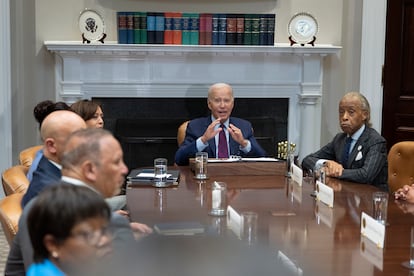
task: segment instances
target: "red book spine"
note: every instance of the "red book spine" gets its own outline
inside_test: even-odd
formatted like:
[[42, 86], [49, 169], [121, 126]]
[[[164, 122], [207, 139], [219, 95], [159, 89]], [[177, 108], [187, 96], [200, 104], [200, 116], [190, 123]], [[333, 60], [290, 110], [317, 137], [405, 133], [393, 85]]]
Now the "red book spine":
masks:
[[173, 13], [169, 12], [165, 12], [164, 15], [165, 19], [164, 24], [164, 44], [173, 44], [173, 27], [172, 23], [173, 17]]
[[206, 45], [212, 45], [212, 14], [206, 14], [206, 28], [205, 39]]
[[176, 12], [174, 13], [172, 13], [172, 20], [173, 28], [172, 26], [173, 34], [173, 44], [182, 44], [182, 13]]
[[202, 13], [201, 13], [199, 17], [199, 45], [206, 45], [206, 14]]

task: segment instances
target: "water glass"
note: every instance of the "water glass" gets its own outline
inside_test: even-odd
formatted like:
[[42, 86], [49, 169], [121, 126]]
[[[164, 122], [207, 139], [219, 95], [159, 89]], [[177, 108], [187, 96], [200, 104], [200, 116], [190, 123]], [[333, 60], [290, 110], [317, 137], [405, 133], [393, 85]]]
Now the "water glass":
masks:
[[373, 212], [373, 218], [379, 222], [385, 225], [387, 220], [388, 197], [388, 192], [374, 192], [372, 196]]
[[156, 158], [154, 161], [154, 186], [159, 187], [161, 187], [166, 186], [167, 182], [167, 163], [168, 163], [167, 159], [163, 158]]
[[206, 152], [197, 152], [195, 158], [195, 178], [203, 180], [203, 179], [207, 179], [207, 169], [208, 157], [208, 153]]
[[248, 245], [252, 245], [256, 243], [257, 239], [258, 218], [258, 214], [255, 212], [250, 211], [246, 211], [241, 213], [242, 225], [242, 231], [241, 236], [242, 240], [248, 244]]

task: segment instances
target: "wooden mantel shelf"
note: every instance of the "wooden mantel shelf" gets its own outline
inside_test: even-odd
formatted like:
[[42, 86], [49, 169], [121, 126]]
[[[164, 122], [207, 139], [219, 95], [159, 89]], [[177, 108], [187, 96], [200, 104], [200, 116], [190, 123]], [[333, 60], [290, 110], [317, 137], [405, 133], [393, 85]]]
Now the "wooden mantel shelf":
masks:
[[296, 45], [292, 46], [286, 43], [281, 43], [274, 46], [248, 46], [226, 45], [174, 45], [134, 44], [118, 44], [114, 42], [110, 42], [103, 44], [99, 43], [87, 44], [83, 44], [78, 41], [45, 41], [44, 44], [47, 50], [61, 54], [73, 52], [77, 52], [77, 54], [93, 54], [142, 55], [147, 55], [153, 53], [158, 55], [167, 54], [185, 54], [192, 53], [196, 54], [233, 55], [243, 55], [256, 54], [260, 53], [269, 55], [290, 54], [296, 54], [305, 55], [310, 54], [325, 55], [338, 53], [342, 47], [325, 44], [318, 44], [314, 46], [307, 45], [305, 46]]

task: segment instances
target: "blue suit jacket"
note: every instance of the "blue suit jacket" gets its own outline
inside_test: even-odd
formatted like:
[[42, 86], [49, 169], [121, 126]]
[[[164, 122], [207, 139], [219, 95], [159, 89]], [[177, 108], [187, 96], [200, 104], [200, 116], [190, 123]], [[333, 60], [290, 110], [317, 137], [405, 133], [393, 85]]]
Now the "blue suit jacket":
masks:
[[[189, 158], [194, 157], [196, 152], [197, 152], [196, 141], [199, 137], [203, 135], [208, 126], [212, 123], [211, 116], [199, 118], [190, 121], [187, 127], [185, 139], [184, 141], [175, 154], [175, 163], [178, 165], [187, 165], [189, 162]], [[266, 153], [258, 143], [254, 137], [251, 123], [242, 119], [234, 117], [230, 117], [230, 123], [241, 129], [244, 138], [249, 140], [251, 144], [251, 151], [246, 154], [240, 150], [240, 146], [229, 134], [229, 151], [230, 155], [236, 155], [244, 157], [248, 156], [251, 157], [261, 157], [266, 156]], [[216, 146], [215, 139], [213, 138], [208, 141], [208, 146], [203, 150], [207, 152], [209, 157], [216, 158]]]
[[31, 181], [27, 190], [22, 200], [22, 206], [24, 207], [31, 199], [35, 197], [47, 186], [57, 184], [61, 179], [61, 170], [54, 165], [43, 155], [39, 162], [37, 169], [34, 171], [32, 181]]
[[[361, 183], [366, 183], [374, 185], [383, 190], [388, 190], [388, 167], [386, 141], [377, 131], [372, 128], [366, 127], [358, 140], [352, 150], [349, 157], [347, 167], [339, 178], [345, 180]], [[340, 133], [335, 136], [333, 140], [318, 151], [305, 157], [302, 163], [302, 167], [305, 169], [313, 169], [318, 159], [322, 159], [333, 160], [341, 164], [342, 154], [345, 146], [345, 142], [347, 135], [344, 133]]]

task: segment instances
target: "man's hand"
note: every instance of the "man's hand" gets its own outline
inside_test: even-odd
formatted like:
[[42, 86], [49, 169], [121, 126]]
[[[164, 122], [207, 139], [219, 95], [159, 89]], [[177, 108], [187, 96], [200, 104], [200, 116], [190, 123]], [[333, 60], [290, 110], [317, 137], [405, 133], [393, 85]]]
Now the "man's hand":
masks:
[[394, 194], [395, 199], [400, 200], [404, 200], [411, 203], [414, 203], [414, 184], [410, 185], [405, 185], [401, 188], [397, 190]]
[[207, 128], [203, 135], [201, 137], [201, 141], [205, 144], [211, 139], [218, 133], [223, 129], [221, 128], [219, 128], [215, 130], [214, 129], [217, 124], [220, 124], [220, 119], [217, 119], [211, 123]]
[[247, 141], [244, 137], [242, 131], [238, 128], [232, 124], [229, 124], [229, 128], [228, 129], [229, 133], [236, 142], [244, 148], [245, 147], [246, 147], [248, 142]]
[[326, 176], [333, 177], [338, 177], [342, 175], [344, 169], [342, 165], [332, 160], [328, 160], [324, 163], [325, 173], [326, 171]]

